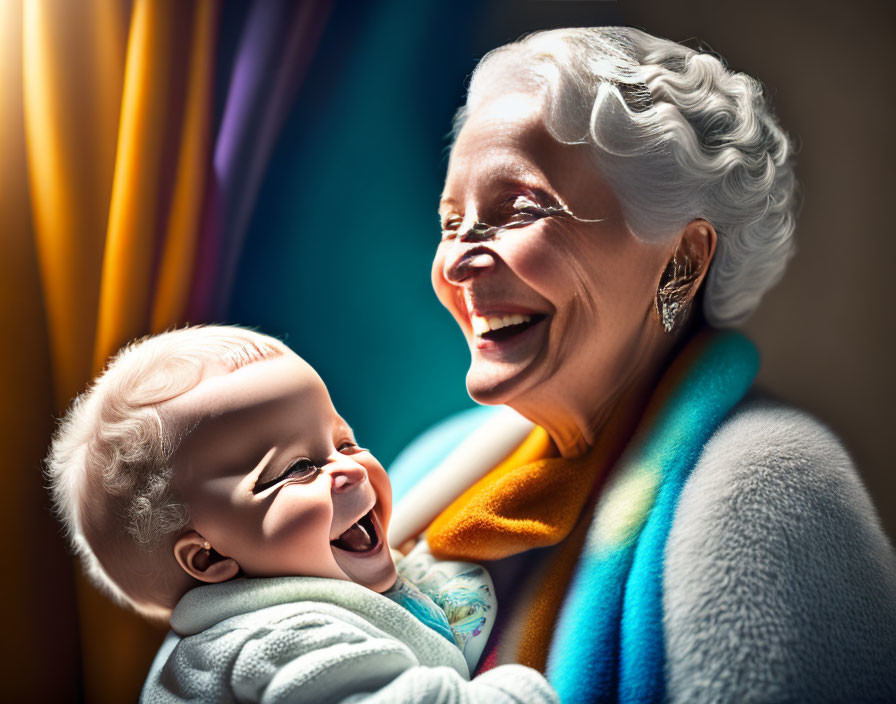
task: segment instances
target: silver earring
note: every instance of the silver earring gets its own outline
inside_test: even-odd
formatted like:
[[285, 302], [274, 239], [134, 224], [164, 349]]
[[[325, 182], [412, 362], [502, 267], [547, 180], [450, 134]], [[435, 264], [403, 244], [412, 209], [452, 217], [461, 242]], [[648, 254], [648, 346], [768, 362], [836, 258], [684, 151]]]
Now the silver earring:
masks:
[[690, 258], [674, 256], [668, 265], [661, 278], [654, 302], [656, 311], [665, 332], [670, 334], [676, 331], [686, 318], [690, 302], [690, 294], [698, 274]]

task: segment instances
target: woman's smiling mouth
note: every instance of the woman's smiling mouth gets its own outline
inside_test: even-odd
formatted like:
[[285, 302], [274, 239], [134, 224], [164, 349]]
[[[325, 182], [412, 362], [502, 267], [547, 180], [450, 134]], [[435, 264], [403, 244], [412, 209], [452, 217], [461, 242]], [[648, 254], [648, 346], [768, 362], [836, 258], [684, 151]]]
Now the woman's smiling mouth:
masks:
[[500, 315], [483, 316], [472, 314], [470, 318], [473, 331], [476, 336], [488, 341], [503, 342], [533, 326], [545, 318], [546, 314], [534, 314], [508, 313]]
[[473, 306], [470, 301], [466, 311], [469, 321], [473, 348], [485, 358], [503, 362], [521, 361], [521, 357], [530, 356], [540, 345], [540, 333], [547, 330], [550, 314], [508, 303]]
[[535, 307], [523, 306], [512, 302], [483, 299], [476, 296], [470, 288], [465, 288], [462, 294], [462, 310], [469, 324], [473, 343], [478, 350], [495, 352], [508, 351], [524, 339], [532, 336], [524, 334], [531, 330], [544, 327], [539, 324], [551, 316], [548, 312], [538, 311]]

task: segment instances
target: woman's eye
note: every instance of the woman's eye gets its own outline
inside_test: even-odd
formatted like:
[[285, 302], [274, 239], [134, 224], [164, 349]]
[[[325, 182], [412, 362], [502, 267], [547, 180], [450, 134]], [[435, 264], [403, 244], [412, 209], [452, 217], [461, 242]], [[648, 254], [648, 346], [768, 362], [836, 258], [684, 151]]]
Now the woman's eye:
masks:
[[446, 218], [442, 224], [442, 231], [441, 236], [442, 240], [446, 240], [454, 238], [462, 223], [462, 217], [455, 215]]
[[513, 221], [519, 222], [548, 216], [548, 212], [544, 208], [527, 196], [523, 195], [519, 195], [513, 201], [511, 208]]
[[513, 208], [518, 211], [524, 211], [531, 208], [539, 208], [538, 204], [530, 198], [524, 195], [518, 195], [513, 203]]
[[353, 454], [362, 450], [355, 442], [351, 441], [345, 441], [338, 446], [337, 449], [341, 454]]

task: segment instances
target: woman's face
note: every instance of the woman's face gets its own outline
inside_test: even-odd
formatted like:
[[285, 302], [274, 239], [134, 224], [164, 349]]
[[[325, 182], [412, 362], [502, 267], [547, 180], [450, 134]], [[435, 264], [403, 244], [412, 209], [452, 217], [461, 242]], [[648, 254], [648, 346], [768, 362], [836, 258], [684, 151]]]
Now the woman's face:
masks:
[[[586, 145], [562, 145], [549, 134], [541, 120], [537, 98], [517, 94], [489, 100], [469, 116], [452, 150], [440, 211], [443, 233], [432, 268], [432, 283], [441, 302], [455, 317], [469, 344], [471, 362], [467, 377], [467, 390], [476, 401], [492, 404], [506, 403], [531, 416], [532, 407], [594, 402], [595, 394], [607, 396], [625, 388], [645, 350], [661, 340], [661, 328], [652, 307], [659, 279], [672, 253], [673, 242], [647, 243], [638, 239], [625, 224], [618, 201], [596, 167]], [[475, 222], [496, 227], [472, 229]]]

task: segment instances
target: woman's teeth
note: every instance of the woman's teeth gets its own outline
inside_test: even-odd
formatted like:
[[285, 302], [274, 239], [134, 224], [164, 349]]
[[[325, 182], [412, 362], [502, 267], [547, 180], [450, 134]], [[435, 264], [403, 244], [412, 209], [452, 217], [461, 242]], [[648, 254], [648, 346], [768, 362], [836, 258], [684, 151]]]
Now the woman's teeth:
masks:
[[474, 334], [481, 336], [487, 332], [499, 330], [506, 327], [527, 323], [532, 320], [532, 316], [515, 313], [501, 316], [492, 316], [486, 317], [475, 315], [471, 315], [471, 322]]

